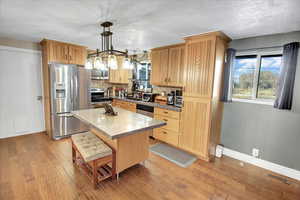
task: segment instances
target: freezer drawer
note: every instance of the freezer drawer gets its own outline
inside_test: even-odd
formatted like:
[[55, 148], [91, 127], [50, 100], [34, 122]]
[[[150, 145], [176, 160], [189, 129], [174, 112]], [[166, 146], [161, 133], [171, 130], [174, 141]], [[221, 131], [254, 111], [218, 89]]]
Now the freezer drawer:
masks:
[[83, 123], [78, 119], [74, 117], [73, 116], [71, 113], [63, 113], [65, 114], [60, 114], [52, 115], [52, 135], [53, 139], [57, 140], [62, 138], [67, 137], [73, 134], [82, 132], [89, 131], [88, 126]]

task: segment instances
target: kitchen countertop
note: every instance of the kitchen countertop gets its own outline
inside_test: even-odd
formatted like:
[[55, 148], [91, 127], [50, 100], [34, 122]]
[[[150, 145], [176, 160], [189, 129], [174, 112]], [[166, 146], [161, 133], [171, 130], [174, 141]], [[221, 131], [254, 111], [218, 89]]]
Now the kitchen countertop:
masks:
[[147, 102], [136, 100], [129, 99], [125, 98], [115, 97], [111, 97], [114, 99], [116, 99], [124, 101], [131, 102], [139, 104], [147, 105], [149, 106], [156, 107], [164, 109], [172, 110], [174, 111], [181, 112], [181, 108], [175, 106], [169, 105], [162, 105], [157, 103], [151, 102]]
[[147, 130], [160, 127], [167, 124], [163, 121], [159, 120], [140, 114], [129, 111], [119, 108], [114, 107], [115, 111], [119, 114], [116, 116], [111, 116], [104, 114], [105, 110], [103, 108], [93, 109], [87, 109], [75, 111], [72, 111], [72, 113], [75, 117], [99, 130], [105, 134], [111, 139], [114, 139], [126, 136]]

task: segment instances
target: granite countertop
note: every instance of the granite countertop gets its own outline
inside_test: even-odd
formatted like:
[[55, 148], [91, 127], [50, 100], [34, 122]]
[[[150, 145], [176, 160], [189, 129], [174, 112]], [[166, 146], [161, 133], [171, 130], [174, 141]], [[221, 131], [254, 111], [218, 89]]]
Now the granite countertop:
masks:
[[114, 107], [115, 111], [119, 113], [117, 116], [110, 116], [104, 114], [105, 110], [103, 108], [93, 109], [87, 109], [75, 111], [72, 111], [72, 113], [75, 117], [88, 124], [99, 130], [108, 136], [109, 138], [114, 139], [126, 136], [147, 130], [160, 127], [167, 124], [163, 121], [159, 120], [140, 114], [129, 111], [119, 108]]
[[164, 109], [172, 110], [174, 111], [181, 112], [181, 108], [175, 106], [169, 105], [162, 105], [157, 103], [151, 102], [147, 102], [136, 100], [129, 99], [125, 98], [115, 97], [111, 97], [114, 99], [116, 99], [124, 101], [131, 102], [139, 104], [147, 105], [149, 106], [156, 107]]

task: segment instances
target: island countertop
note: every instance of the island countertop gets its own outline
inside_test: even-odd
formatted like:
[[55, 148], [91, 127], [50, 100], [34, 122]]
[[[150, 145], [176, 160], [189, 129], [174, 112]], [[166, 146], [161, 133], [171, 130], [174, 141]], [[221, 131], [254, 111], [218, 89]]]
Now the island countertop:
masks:
[[140, 114], [125, 110], [120, 108], [114, 107], [115, 111], [118, 112], [118, 116], [110, 116], [103, 113], [105, 112], [104, 108], [92, 109], [87, 109], [75, 111], [72, 111], [72, 114], [77, 118], [99, 130], [108, 136], [109, 138], [114, 139], [126, 136], [137, 133], [141, 131], [147, 130], [160, 127], [167, 124], [163, 121], [159, 120]]

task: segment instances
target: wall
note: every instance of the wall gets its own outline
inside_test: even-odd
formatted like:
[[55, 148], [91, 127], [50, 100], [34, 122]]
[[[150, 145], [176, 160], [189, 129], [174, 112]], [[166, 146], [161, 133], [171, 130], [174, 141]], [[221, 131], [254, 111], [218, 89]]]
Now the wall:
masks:
[[[222, 136], [221, 141], [225, 147], [244, 153], [251, 155], [252, 148], [258, 148], [260, 151], [260, 158], [278, 164], [298, 170], [300, 170], [300, 53], [299, 51], [295, 85], [294, 89], [293, 110], [291, 111], [284, 111], [272, 108], [272, 106], [238, 102], [228, 103], [224, 104], [224, 111], [222, 125]], [[290, 42], [299, 41], [300, 43], [300, 32], [293, 32], [289, 33], [250, 38], [235, 40], [230, 43], [230, 47], [240, 50], [246, 49], [266, 47], [282, 45]]]

